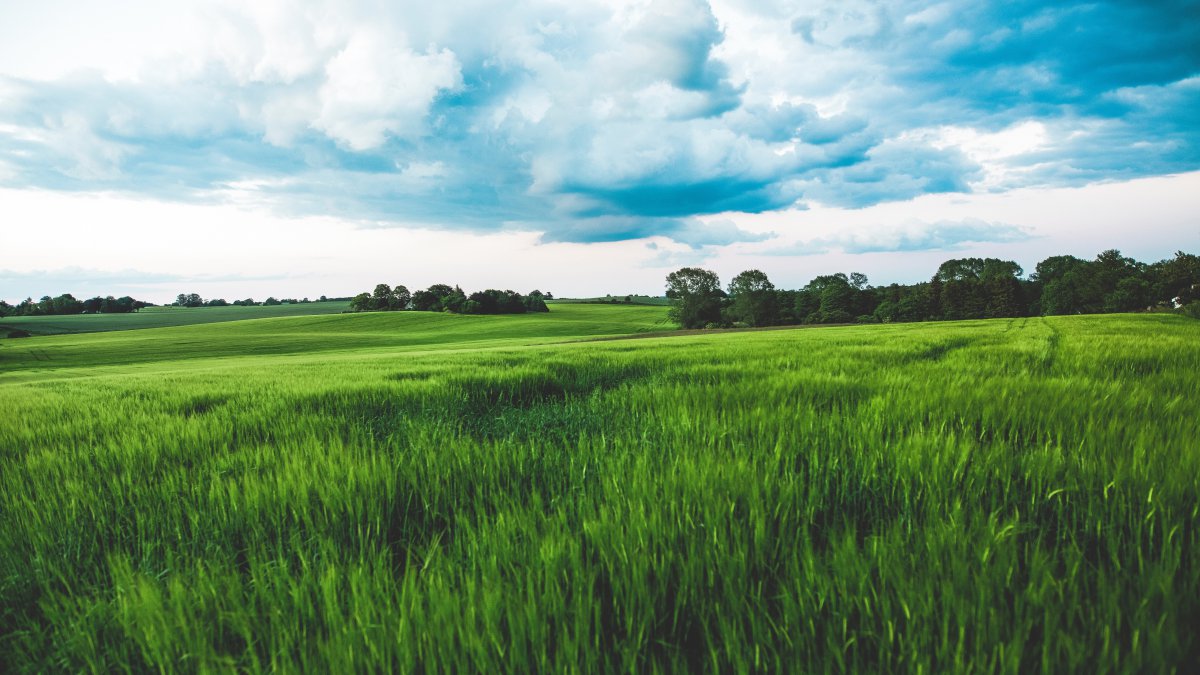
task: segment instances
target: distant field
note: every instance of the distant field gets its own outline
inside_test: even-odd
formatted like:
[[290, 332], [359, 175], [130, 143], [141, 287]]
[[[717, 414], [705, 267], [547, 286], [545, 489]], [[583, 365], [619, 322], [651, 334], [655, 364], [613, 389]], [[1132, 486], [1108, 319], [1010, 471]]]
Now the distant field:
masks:
[[290, 672], [1188, 672], [1200, 659], [1200, 395], [1200, 322], [1179, 316], [1121, 315], [816, 328], [581, 342], [577, 338], [662, 329], [664, 308], [562, 304], [547, 315], [476, 317], [395, 313], [290, 318], [0, 342], [0, 665], [7, 672], [279, 671]]
[[551, 312], [519, 315], [478, 316], [431, 312], [376, 312], [290, 317], [182, 326], [150, 330], [49, 336], [36, 338], [0, 339], [0, 383], [13, 371], [85, 368], [90, 375], [100, 366], [166, 364], [196, 361], [218, 357], [236, 357], [372, 350], [463, 348], [469, 346], [543, 343], [575, 338], [632, 334], [669, 329], [665, 308], [645, 306], [607, 306], [579, 304], [554, 305]]
[[168, 327], [275, 317], [319, 315], [343, 312], [349, 308], [348, 302], [313, 302], [309, 303], [263, 306], [241, 306], [188, 308], [167, 306], [146, 308], [136, 313], [124, 314], [90, 314], [82, 315], [10, 317], [0, 318], [0, 340], [12, 329], [23, 329], [35, 335], [52, 335]]
[[[589, 298], [564, 298], [548, 302], [552, 303], [597, 303], [620, 304], [629, 304], [625, 302], [626, 296], [609, 296]], [[654, 296], [634, 295], [630, 297], [630, 304], [638, 304], [662, 306], [668, 306], [670, 302], [668, 298], [661, 296]]]

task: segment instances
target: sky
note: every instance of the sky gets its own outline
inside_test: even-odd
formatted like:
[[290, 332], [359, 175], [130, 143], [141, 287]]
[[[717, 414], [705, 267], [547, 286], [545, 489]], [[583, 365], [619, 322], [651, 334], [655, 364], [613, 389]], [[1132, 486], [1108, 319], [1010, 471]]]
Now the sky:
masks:
[[798, 288], [820, 273], [861, 271], [877, 284], [923, 281], [946, 259], [971, 256], [1011, 258], [1031, 273], [1039, 259], [1063, 253], [1089, 258], [1110, 247], [1146, 262], [1200, 249], [1200, 2], [1193, 0], [1060, 2], [696, 0], [379, 2], [366, 0], [229, 2], [113, 0], [101, 2], [0, 3], [0, 300], [49, 295], [125, 295], [162, 303], [185, 291], [226, 298], [348, 296], [386, 282], [420, 289], [434, 283], [547, 291], [563, 296], [664, 292], [664, 275], [685, 265], [712, 268], [726, 281], [743, 269], [762, 269], [779, 287]]

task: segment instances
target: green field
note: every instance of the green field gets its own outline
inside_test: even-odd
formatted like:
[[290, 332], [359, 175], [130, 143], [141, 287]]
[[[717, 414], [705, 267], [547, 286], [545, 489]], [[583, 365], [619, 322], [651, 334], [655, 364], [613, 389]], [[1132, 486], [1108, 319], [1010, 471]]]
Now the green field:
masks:
[[[609, 307], [580, 304], [556, 305], [551, 312], [520, 315], [483, 316], [430, 312], [374, 312], [237, 321], [138, 331], [67, 335], [0, 340], [0, 383], [16, 379], [16, 373], [32, 372], [34, 379], [49, 373], [62, 377], [66, 369], [83, 369], [70, 374], [98, 374], [108, 366], [121, 366], [116, 372], [135, 370], [150, 372], [184, 365], [212, 366], [211, 359], [295, 355], [335, 352], [357, 355], [380, 352], [393, 355], [398, 349], [431, 350], [488, 346], [537, 344], [581, 338], [631, 334], [668, 329], [665, 308], [640, 306]], [[262, 361], [244, 361], [248, 368], [262, 367]]]
[[566, 298], [550, 301], [552, 303], [596, 303], [623, 304], [626, 297], [630, 297], [630, 304], [654, 305], [667, 307], [670, 303], [669, 299], [664, 296], [624, 295], [613, 296], [609, 296], [586, 298]]
[[470, 317], [412, 312], [273, 319], [150, 330], [1, 341], [0, 362], [0, 671], [85, 671], [826, 672], [1186, 672], [1200, 662], [1200, 394], [1200, 322], [1175, 315], [1115, 315], [824, 328], [580, 342], [579, 338], [663, 329], [665, 308], [554, 304], [549, 315]]
[[35, 335], [53, 335], [169, 327], [265, 318], [333, 314], [348, 311], [349, 303], [341, 301], [330, 301], [264, 306], [237, 306], [192, 308], [169, 306], [147, 307], [135, 313], [123, 314], [83, 314], [77, 315], [0, 317], [0, 339], [11, 330], [21, 329]]

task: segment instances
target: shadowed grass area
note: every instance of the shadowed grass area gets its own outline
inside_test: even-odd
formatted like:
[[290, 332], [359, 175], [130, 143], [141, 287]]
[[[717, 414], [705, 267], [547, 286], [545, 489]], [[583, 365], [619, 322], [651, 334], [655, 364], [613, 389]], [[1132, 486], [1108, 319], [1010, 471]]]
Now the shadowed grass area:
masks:
[[[1195, 540], [1200, 508], [1199, 322], [1172, 316], [1081, 317], [772, 331], [529, 346], [547, 335], [464, 329], [475, 318], [431, 316], [456, 351], [399, 340], [356, 353], [351, 342], [395, 327], [388, 314], [302, 326], [345, 347], [234, 359], [193, 357], [186, 369], [158, 354], [135, 370], [69, 378], [76, 370], [20, 373], [0, 393], [0, 660], [11, 670], [242, 670], [666, 671], [1183, 672], [1200, 658], [1200, 557]], [[265, 321], [211, 333], [207, 355], [222, 356], [271, 331]], [[591, 327], [629, 320], [621, 308], [579, 306], [608, 314], [576, 316]], [[61, 349], [81, 366], [89, 351]]]

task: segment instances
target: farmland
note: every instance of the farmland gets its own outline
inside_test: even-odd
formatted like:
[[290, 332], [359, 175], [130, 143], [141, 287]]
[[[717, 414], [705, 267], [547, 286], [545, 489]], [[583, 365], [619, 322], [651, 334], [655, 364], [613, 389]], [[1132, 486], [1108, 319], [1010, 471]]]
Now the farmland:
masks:
[[53, 335], [142, 329], [192, 325], [264, 318], [334, 314], [348, 310], [349, 304], [343, 301], [327, 301], [291, 304], [205, 307], [196, 308], [169, 306], [147, 307], [135, 313], [119, 314], [84, 314], [48, 316], [12, 316], [0, 318], [0, 337], [11, 330], [24, 330], [34, 335]]
[[691, 671], [1170, 672], [1200, 661], [1200, 551], [1195, 540], [1200, 511], [1200, 321], [1172, 315], [1115, 315], [838, 327], [590, 341], [667, 328], [661, 306], [555, 305], [547, 315], [465, 316], [412, 312], [294, 317], [0, 341], [0, 666], [9, 671], [220, 670]]

